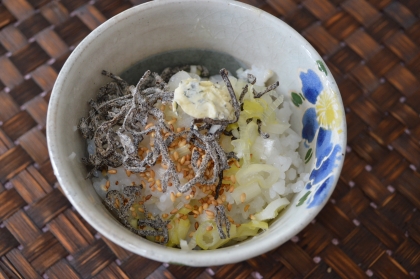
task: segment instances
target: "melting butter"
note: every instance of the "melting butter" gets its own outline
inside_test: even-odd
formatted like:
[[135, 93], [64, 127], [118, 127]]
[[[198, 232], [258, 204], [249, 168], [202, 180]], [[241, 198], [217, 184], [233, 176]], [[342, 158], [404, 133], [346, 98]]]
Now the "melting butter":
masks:
[[174, 108], [178, 104], [184, 112], [195, 118], [208, 118], [220, 120], [230, 120], [234, 118], [234, 109], [231, 104], [230, 100], [231, 100], [229, 93], [226, 86], [217, 84], [210, 81], [200, 81], [194, 78], [188, 78], [180, 82], [178, 87], [175, 89], [173, 103]]

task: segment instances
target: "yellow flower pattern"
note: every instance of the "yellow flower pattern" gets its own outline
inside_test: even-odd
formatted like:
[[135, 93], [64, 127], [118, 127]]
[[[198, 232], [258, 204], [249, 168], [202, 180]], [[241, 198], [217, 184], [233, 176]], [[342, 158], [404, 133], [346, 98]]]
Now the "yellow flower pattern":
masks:
[[340, 127], [342, 121], [342, 117], [339, 108], [339, 103], [336, 96], [332, 90], [329, 89], [322, 91], [317, 100], [316, 105], [316, 109], [317, 119], [320, 126], [326, 129], [336, 129]]

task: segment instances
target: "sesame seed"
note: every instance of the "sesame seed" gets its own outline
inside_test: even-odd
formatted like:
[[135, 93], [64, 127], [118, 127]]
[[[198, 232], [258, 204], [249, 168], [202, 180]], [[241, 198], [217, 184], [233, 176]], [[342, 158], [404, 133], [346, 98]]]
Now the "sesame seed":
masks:
[[166, 214], [162, 214], [162, 218], [166, 219], [169, 215], [165, 213]]
[[194, 225], [195, 229], [196, 230], [197, 230], [199, 226], [199, 223], [197, 222], [196, 221]]
[[182, 195], [181, 191], [180, 193], [179, 191], [176, 195], [177, 197], [181, 197]]
[[192, 209], [193, 207], [189, 204], [185, 204], [184, 207], [188, 209]]
[[212, 226], [208, 226], [206, 229], [206, 231], [210, 231], [214, 229], [213, 228]]
[[110, 186], [110, 181], [108, 181], [110, 180], [106, 181], [105, 187], [107, 190]]
[[234, 185], [231, 185], [229, 189], [229, 191], [231, 194], [234, 190], [235, 189]]
[[246, 193], [242, 193], [240, 197], [241, 202], [245, 202], [246, 198]]
[[187, 200], [190, 200], [191, 196], [189, 195], [185, 196], [186, 201]]
[[185, 215], [181, 217], [181, 219], [186, 220], [189, 218], [187, 217], [189, 216]]
[[108, 174], [116, 174], [117, 172], [117, 170], [115, 169], [110, 169], [112, 170], [108, 170]]
[[132, 173], [131, 172], [130, 170], [126, 170], [126, 174], [129, 178], [130, 177]]
[[150, 170], [150, 176], [153, 178], [155, 178], [155, 172], [152, 170]]
[[239, 162], [235, 160], [234, 163], [237, 168], [240, 168], [240, 166]]
[[118, 185], [119, 183], [118, 179], [116, 182], [115, 180], [115, 185]]
[[232, 207], [232, 204], [229, 203], [227, 206], [228, 211], [231, 211]]
[[145, 199], [146, 201], [150, 199], [152, 196], [151, 194], [150, 194], [146, 196]]
[[155, 125], [153, 123], [149, 123], [145, 126], [145, 130], [146, 130], [152, 127], [153, 126]]
[[170, 229], [172, 229], [172, 225], [171, 224], [167, 224], [167, 228]]
[[206, 215], [210, 216], [214, 216], [214, 212], [210, 210], [205, 210]]
[[179, 148], [180, 147], [181, 147], [187, 144], [186, 143], [187, 141], [185, 139], [181, 141], [178, 143]]
[[145, 211], [141, 206], [140, 208], [139, 206], [138, 211], [144, 213]]
[[202, 207], [205, 211], [209, 206], [207, 203], [203, 203]]
[[231, 183], [236, 183], [236, 179], [235, 175], [231, 175], [230, 178], [230, 180], [233, 182]]
[[252, 221], [253, 220], [255, 219], [255, 216], [252, 214], [250, 214], [249, 217]]
[[175, 208], [170, 212], [170, 214], [174, 214], [178, 212], [178, 210], [179, 209]]
[[244, 212], [247, 212], [250, 206], [248, 203], [244, 208]]
[[172, 192], [171, 191], [170, 198], [172, 202], [175, 202], [176, 198], [175, 194]]

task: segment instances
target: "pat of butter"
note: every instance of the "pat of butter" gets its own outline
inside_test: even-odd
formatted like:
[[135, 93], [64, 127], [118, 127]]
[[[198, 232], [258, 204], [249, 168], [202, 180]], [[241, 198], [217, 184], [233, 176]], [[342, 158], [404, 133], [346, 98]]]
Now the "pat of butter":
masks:
[[226, 86], [224, 85], [215, 84], [209, 81], [200, 81], [194, 78], [189, 78], [180, 82], [178, 87], [175, 89], [174, 94], [173, 105], [178, 104], [185, 113], [195, 118], [208, 118], [220, 120], [230, 120], [234, 118], [234, 110], [230, 102], [231, 99]]

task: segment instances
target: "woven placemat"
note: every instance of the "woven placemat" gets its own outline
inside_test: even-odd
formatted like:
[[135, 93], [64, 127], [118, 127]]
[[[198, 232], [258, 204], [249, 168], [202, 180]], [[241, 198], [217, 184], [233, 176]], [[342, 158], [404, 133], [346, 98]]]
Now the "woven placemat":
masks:
[[420, 276], [420, 137], [420, 0], [249, 0], [243, 1], [260, 8], [284, 20], [304, 36], [325, 59], [339, 86], [345, 104], [348, 127], [348, 146], [343, 172], [331, 199], [316, 219], [297, 236], [282, 246], [264, 255], [236, 264], [204, 268], [183, 267], [158, 263], [133, 254], [117, 246], [95, 232], [78, 214], [59, 190], [48, 155], [45, 132], [47, 106], [52, 87], [59, 71], [66, 59], [77, 44], [96, 27], [107, 19], [145, 0], [60, 0], [2, 0], [0, 4], [0, 272], [0, 278], [230, 278], [365, 278], [411, 278]]

